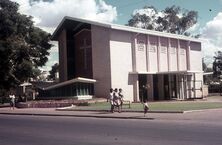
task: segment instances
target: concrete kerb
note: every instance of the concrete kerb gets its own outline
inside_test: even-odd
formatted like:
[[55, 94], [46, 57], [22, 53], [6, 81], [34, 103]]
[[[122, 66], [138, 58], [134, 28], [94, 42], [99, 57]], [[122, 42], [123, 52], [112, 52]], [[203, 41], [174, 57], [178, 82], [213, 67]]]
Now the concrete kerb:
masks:
[[[57, 117], [55, 116], [62, 117], [75, 117], [84, 118], [88, 117], [91, 118], [118, 119], [136, 119], [147, 120], [151, 120], [155, 119], [150, 116], [149, 113], [168, 113], [179, 114], [195, 112], [199, 112], [209, 110], [213, 110], [211, 109], [201, 110], [180, 111], [149, 111], [144, 117], [143, 111], [124, 111], [121, 113], [116, 112], [114, 113], [109, 113], [109, 111], [107, 110], [64, 110], [57, 108], [58, 109], [49, 110], [45, 110], [44, 112], [44, 108], [42, 111], [29, 110], [28, 113], [26, 109], [25, 111], [19, 109], [13, 110], [7, 110], [1, 111], [1, 108], [0, 110], [0, 114], [3, 115], [13, 115], [40, 116], [48, 116]], [[214, 110], [219, 110], [217, 109], [213, 109]]]
[[[100, 112], [110, 112], [110, 110], [107, 110], [103, 109], [105, 110], [100, 110], [86, 109], [74, 109], [72, 108], [76, 106], [74, 105], [71, 106], [58, 108], [56, 108], [56, 111], [85, 111]], [[184, 111], [173, 111], [163, 110], [165, 111], [161, 110], [159, 111], [157, 110], [153, 111], [147, 111], [150, 113], [184, 113]], [[120, 112], [126, 112], [131, 113], [129, 112], [138, 113], [143, 113], [143, 111], [133, 110], [123, 110]]]
[[79, 110], [67, 109], [55, 108], [57, 109], [49, 110], [43, 110], [39, 112], [38, 110], [29, 110], [27, 113], [27, 110], [22, 111], [24, 110], [17, 109], [15, 111], [11, 110], [10, 112], [7, 110], [1, 111], [1, 108], [0, 110], [0, 114], [3, 115], [20, 115], [39, 116], [49, 116], [68, 117], [83, 117], [100, 118], [127, 119], [139, 119], [150, 120], [154, 118], [150, 118], [149, 113], [171, 113], [175, 114], [176, 113], [180, 114], [187, 113], [195, 112], [199, 112], [207, 110], [213, 110], [211, 109], [199, 110], [181, 111], [149, 111], [147, 115], [144, 117], [143, 111], [122, 111], [122, 113], [114, 112], [116, 113], [109, 113], [109, 110]]
[[[100, 112], [111, 112], [108, 110], [98, 110], [84, 109], [85, 110], [79, 109], [66, 109], [56, 108], [56, 111], [85, 111]], [[166, 110], [167, 111], [163, 110], [165, 111], [158, 110], [160, 111], [156, 110], [154, 111], [148, 111], [148, 113], [185, 113], [185, 111], [168, 111]], [[131, 110], [122, 110], [121, 112], [125, 113], [123, 112], [131, 113], [129, 112], [136, 113], [143, 113], [143, 111]]]
[[97, 118], [105, 118], [109, 119], [107, 118], [114, 119], [139, 119], [150, 120], [153, 118], [149, 118], [148, 115], [144, 116], [142, 115], [144, 114], [138, 115], [136, 113], [136, 117], [135, 114], [129, 114], [121, 116], [120, 117], [120, 113], [116, 114], [118, 113], [110, 113], [105, 115], [97, 114], [91, 113], [93, 112], [86, 114], [88, 113], [78, 114], [71, 114], [63, 113], [65, 114], [59, 113], [38, 113], [32, 112], [34, 113], [30, 112], [0, 112], [0, 115], [16, 115], [33, 116], [50, 116], [48, 117], [52, 116], [65, 117], [78, 117], [82, 118], [86, 117]]
[[33, 116], [50, 116], [54, 117], [52, 116], [56, 117], [54, 116], [63, 117], [77, 117], [84, 118], [88, 117], [95, 118], [102, 118], [117, 119], [140, 119], [147, 120], [151, 120], [154, 118], [150, 118], [147, 116], [144, 117], [143, 115], [139, 116], [119, 116], [111, 115], [113, 116], [109, 115], [102, 116], [96, 115], [87, 115], [81, 114], [83, 115], [69, 114], [52, 114], [36, 113], [4, 113], [0, 112], [1, 115], [18, 115]]
[[[27, 109], [29, 108], [23, 109], [19, 109], [11, 110], [10, 108], [0, 109], [0, 114], [3, 115], [17, 115], [36, 116], [47, 116], [70, 117], [83, 117], [100, 118], [119, 119], [136, 119], [151, 120], [154, 118], [150, 118], [150, 117], [149, 113], [158, 113], [158, 112], [156, 111], [151, 111], [146, 114], [144, 117], [143, 111], [122, 111], [122, 113], [114, 112], [116, 113], [109, 113], [109, 110], [76, 110], [70, 109], [67, 107], [63, 108], [56, 108], [48, 110], [43, 108], [39, 110], [37, 109]], [[166, 113], [183, 113], [181, 112], [175, 112], [164, 111]], [[161, 113], [163, 113], [163, 111], [158, 111]]]

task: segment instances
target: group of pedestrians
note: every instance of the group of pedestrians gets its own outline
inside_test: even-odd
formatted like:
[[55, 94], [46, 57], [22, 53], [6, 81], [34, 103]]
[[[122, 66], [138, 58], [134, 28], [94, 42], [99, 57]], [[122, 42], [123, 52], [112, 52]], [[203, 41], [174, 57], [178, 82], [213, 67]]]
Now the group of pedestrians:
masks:
[[117, 89], [116, 87], [113, 91], [112, 87], [110, 90], [110, 95], [108, 99], [107, 98], [107, 102], [109, 99], [111, 106], [111, 110], [110, 110], [113, 114], [116, 107], [117, 109], [118, 107], [118, 112], [121, 113], [123, 101], [123, 92], [121, 88]]
[[[123, 97], [123, 90], [121, 88], [117, 89], [118, 88], [112, 89], [111, 87], [110, 92], [110, 94], [108, 98], [107, 99], [107, 103], [109, 100], [111, 107], [110, 112], [114, 113], [116, 107], [117, 109], [118, 107], [118, 112], [121, 113], [122, 109], [124, 95]], [[143, 99], [141, 103], [143, 104], [144, 112], [144, 117], [147, 112], [148, 112], [149, 108], [147, 99]]]

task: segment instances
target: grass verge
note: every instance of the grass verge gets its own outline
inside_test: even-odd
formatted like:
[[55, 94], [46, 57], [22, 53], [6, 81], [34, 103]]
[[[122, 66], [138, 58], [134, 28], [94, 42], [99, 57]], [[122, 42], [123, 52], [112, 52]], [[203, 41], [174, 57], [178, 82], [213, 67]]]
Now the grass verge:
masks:
[[[150, 111], [183, 111], [198, 110], [209, 109], [213, 109], [222, 108], [222, 102], [196, 102], [188, 101], [184, 102], [182, 101], [180, 102], [150, 102], [149, 105]], [[89, 106], [80, 106], [72, 109], [87, 110], [109, 110], [110, 108], [110, 104], [107, 102], [103, 102], [101, 103], [89, 104]], [[143, 105], [140, 103], [132, 103], [130, 108], [126, 105], [123, 106], [123, 110], [130, 111], [143, 111]]]

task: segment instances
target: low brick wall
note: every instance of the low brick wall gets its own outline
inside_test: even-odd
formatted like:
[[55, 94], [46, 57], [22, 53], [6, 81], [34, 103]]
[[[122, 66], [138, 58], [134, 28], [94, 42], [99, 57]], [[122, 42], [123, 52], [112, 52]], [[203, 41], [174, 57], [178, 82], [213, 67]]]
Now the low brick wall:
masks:
[[41, 100], [37, 101], [21, 102], [17, 103], [16, 106], [18, 108], [52, 108], [67, 107], [72, 105], [83, 106], [87, 106], [91, 103], [102, 102], [106, 101], [106, 99], [98, 98], [94, 98], [96, 99], [84, 100], [76, 100], [72, 99], [62, 100]]

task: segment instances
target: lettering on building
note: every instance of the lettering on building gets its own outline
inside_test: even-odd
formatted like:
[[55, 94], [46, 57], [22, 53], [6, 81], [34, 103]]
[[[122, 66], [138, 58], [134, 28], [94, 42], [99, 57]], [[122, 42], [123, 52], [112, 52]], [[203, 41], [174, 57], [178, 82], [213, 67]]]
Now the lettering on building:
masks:
[[176, 47], [171, 47], [170, 50], [171, 55], [172, 54], [176, 54]]
[[143, 40], [139, 40], [138, 45], [138, 51], [144, 51], [145, 47], [145, 42]]
[[180, 55], [185, 55], [185, 49], [180, 49]]
[[166, 54], [167, 52], [167, 47], [165, 46], [161, 46], [161, 51], [159, 52]]
[[157, 49], [157, 44], [154, 42], [150, 42], [149, 51], [150, 52], [151, 52], [155, 53]]

